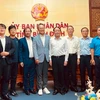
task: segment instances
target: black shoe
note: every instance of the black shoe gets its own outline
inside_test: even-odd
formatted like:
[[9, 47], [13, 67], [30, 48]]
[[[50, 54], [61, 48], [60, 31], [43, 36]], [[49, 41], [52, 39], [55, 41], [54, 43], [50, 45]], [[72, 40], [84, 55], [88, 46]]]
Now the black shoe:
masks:
[[30, 92], [28, 90], [24, 90], [24, 92], [26, 95], [30, 95]]
[[10, 91], [10, 95], [14, 96], [18, 96], [19, 95], [15, 92], [17, 91]]
[[95, 93], [97, 93], [99, 89], [100, 88], [96, 88], [95, 91]]
[[65, 93], [67, 93], [69, 90], [70, 89], [65, 89]]
[[80, 92], [83, 92], [87, 89], [83, 87], [83, 89], [82, 87]]
[[54, 90], [53, 95], [54, 95], [58, 94], [58, 90]]
[[70, 87], [71, 91], [78, 92], [78, 91], [77, 87]]
[[20, 82], [16, 84], [19, 86], [21, 87], [19, 88], [23, 88], [23, 84], [24, 83]]
[[0, 97], [4, 100], [12, 100], [12, 99], [7, 93], [7, 95], [3, 95]]
[[65, 95], [65, 91], [61, 90], [60, 93], [61, 95]]
[[29, 90], [30, 93], [35, 94], [36, 94], [36, 91], [34, 90]]

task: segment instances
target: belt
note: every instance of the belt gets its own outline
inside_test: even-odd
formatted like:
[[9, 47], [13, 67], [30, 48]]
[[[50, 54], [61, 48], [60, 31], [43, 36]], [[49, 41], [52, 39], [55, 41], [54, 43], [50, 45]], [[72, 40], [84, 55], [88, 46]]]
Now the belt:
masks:
[[74, 54], [69, 54], [69, 56], [73, 56], [78, 54], [76, 53], [72, 53]]
[[58, 58], [65, 57], [65, 55], [60, 55], [62, 56], [53, 56], [51, 57]]
[[80, 57], [90, 57], [90, 55], [80, 55]]
[[94, 56], [99, 59], [100, 59], [100, 56]]
[[30, 57], [29, 59], [34, 59], [34, 57]]

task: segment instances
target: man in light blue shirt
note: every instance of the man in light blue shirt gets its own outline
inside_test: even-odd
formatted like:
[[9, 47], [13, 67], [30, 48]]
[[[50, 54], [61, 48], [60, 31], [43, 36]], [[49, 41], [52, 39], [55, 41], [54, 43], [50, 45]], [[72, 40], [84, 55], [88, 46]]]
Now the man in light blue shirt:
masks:
[[100, 25], [97, 29], [97, 37], [94, 37], [90, 46], [91, 50], [91, 64], [94, 65], [95, 65], [95, 69], [96, 81], [96, 90], [97, 92], [99, 88], [100, 90]]
[[92, 72], [92, 68], [90, 64], [90, 58], [91, 60], [90, 51], [90, 44], [92, 40], [92, 38], [88, 37], [88, 31], [89, 31], [87, 27], [83, 27], [81, 30], [82, 36], [82, 38], [80, 38], [80, 68], [81, 82], [81, 92], [85, 91], [86, 87], [85, 84], [85, 77], [86, 69], [87, 69], [90, 80], [93, 81]]

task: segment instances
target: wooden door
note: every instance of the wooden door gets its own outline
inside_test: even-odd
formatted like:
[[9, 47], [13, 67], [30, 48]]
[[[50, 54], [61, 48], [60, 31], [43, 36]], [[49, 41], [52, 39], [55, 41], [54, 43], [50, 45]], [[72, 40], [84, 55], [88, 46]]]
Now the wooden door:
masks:
[[93, 37], [97, 35], [96, 31], [98, 26], [100, 26], [100, 0], [89, 0], [89, 5], [90, 19], [90, 36]]

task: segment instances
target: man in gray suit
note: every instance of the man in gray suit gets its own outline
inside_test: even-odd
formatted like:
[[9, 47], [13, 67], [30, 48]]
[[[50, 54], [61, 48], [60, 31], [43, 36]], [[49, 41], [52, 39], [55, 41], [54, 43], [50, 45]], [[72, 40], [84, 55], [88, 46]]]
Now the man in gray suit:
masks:
[[[34, 55], [36, 64], [37, 64], [36, 68], [37, 74], [37, 80], [38, 94], [41, 95], [43, 94], [43, 92], [47, 94], [50, 94], [50, 92], [47, 88], [48, 74], [49, 59], [49, 45], [50, 37], [49, 36], [45, 34], [45, 28], [44, 24], [40, 23], [37, 28], [39, 33], [34, 39], [33, 46], [34, 44], [33, 49]], [[42, 82], [42, 78], [43, 80], [43, 85]]]

